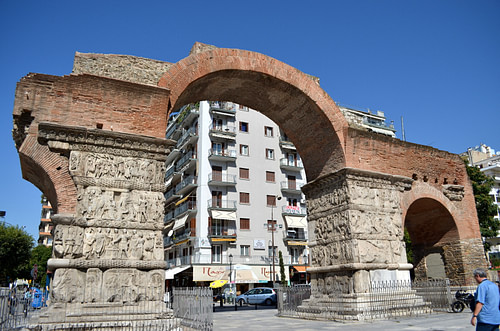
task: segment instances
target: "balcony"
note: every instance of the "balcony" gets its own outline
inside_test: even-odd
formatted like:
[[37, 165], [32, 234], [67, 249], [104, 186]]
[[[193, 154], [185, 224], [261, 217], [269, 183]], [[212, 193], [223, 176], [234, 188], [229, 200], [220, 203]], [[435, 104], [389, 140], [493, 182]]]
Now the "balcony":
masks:
[[302, 162], [299, 160], [295, 159], [291, 160], [287, 158], [284, 158], [280, 159], [280, 167], [282, 170], [297, 171], [301, 171], [303, 168]]
[[195, 119], [199, 116], [199, 112], [198, 105], [196, 104], [194, 105], [189, 105], [184, 108], [179, 114], [176, 118], [175, 120], [178, 126], [184, 126], [182, 127], [190, 126]]
[[223, 174], [221, 173], [216, 172], [214, 173], [210, 173], [208, 177], [208, 185], [219, 186], [235, 186], [236, 184], [236, 175]]
[[236, 241], [237, 236], [236, 233], [236, 228], [233, 221], [232, 221], [233, 225], [231, 226], [212, 226], [207, 230], [209, 230], [208, 237], [212, 242], [223, 241]]
[[306, 216], [307, 214], [307, 209], [306, 207], [296, 206], [282, 206], [282, 215], [289, 216]]
[[175, 189], [175, 193], [180, 195], [184, 195], [186, 193], [190, 191], [194, 188], [197, 187], [197, 176], [188, 176], [178, 184], [176, 185]]
[[232, 211], [236, 211], [236, 202], [235, 200], [217, 199], [210, 199], [207, 201], [208, 209], [209, 210], [213, 210]]
[[172, 210], [168, 212], [167, 212], [164, 217], [164, 224], [166, 225], [171, 222], [171, 220], [175, 217], [174, 215], [174, 211]]
[[290, 229], [283, 231], [283, 241], [286, 243], [291, 244], [295, 243], [297, 245], [303, 244], [306, 245], [307, 243], [307, 237], [305, 233], [304, 229], [292, 228], [293, 229], [288, 228]]
[[178, 149], [173, 149], [168, 155], [166, 159], [165, 164], [168, 165], [175, 161], [181, 154], [180, 150]]
[[177, 206], [176, 207], [174, 211], [174, 217], [177, 217], [187, 212], [192, 213], [196, 212], [197, 209], [196, 198], [191, 198], [191, 200], [188, 200], [182, 203]]
[[176, 258], [167, 260], [168, 267], [166, 268], [170, 268], [182, 266], [191, 265], [194, 257], [190, 255], [186, 256], [178, 257]]
[[177, 163], [175, 167], [177, 169], [176, 170], [180, 171], [185, 170], [185, 169], [190, 167], [196, 163], [197, 156], [195, 155], [193, 151], [190, 151], [184, 155]]
[[304, 184], [291, 181], [283, 181], [279, 184], [281, 185], [281, 190], [283, 193], [294, 194], [300, 194], [302, 193], [301, 188]]
[[179, 127], [175, 122], [175, 120], [172, 121], [171, 122], [169, 118], [169, 124], [168, 122], [167, 130], [165, 135], [166, 139], [170, 139], [177, 140], [179, 137], [181, 133], [181, 131]]
[[222, 115], [234, 117], [236, 113], [236, 104], [235, 104], [231, 102], [227, 102], [213, 101], [209, 103], [210, 105], [210, 112]]
[[212, 161], [219, 161], [228, 162], [235, 161], [237, 155], [236, 150], [224, 150], [212, 149], [213, 148], [209, 149], [209, 154], [208, 159]]
[[180, 138], [177, 143], [177, 147], [181, 150], [183, 146], [187, 144], [193, 144], [197, 141], [198, 137], [197, 127], [191, 127], [191, 128], [185, 131]]
[[280, 136], [279, 143], [281, 148], [283, 149], [294, 150], [295, 152], [296, 148], [295, 146], [287, 137], [281, 136]]
[[225, 126], [220, 126], [222, 127], [210, 125], [209, 130], [209, 134], [210, 138], [214, 139], [231, 140], [235, 140], [236, 134], [236, 127], [227, 125]]
[[164, 194], [166, 200], [165, 201], [165, 205], [167, 205], [172, 202], [180, 198], [182, 195], [176, 193], [174, 188], [172, 188]]

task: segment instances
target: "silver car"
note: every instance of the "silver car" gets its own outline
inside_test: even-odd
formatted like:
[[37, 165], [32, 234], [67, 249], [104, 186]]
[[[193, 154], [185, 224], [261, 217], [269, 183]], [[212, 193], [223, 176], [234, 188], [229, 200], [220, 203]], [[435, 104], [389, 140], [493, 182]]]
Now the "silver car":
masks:
[[255, 288], [248, 291], [236, 297], [236, 302], [241, 305], [244, 304], [263, 304], [267, 305], [276, 304], [277, 295], [274, 289], [261, 287], [262, 288]]

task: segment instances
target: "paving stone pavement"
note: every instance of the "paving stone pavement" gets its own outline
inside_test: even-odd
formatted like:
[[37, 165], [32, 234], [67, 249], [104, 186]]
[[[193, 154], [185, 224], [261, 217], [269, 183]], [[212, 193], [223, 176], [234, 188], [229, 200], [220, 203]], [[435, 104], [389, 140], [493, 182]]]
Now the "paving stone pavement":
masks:
[[220, 311], [214, 312], [214, 331], [235, 330], [243, 331], [248, 330], [300, 330], [304, 331], [331, 330], [348, 330], [357, 331], [380, 330], [445, 331], [474, 331], [476, 328], [470, 325], [471, 314], [468, 312], [458, 313], [436, 313], [415, 318], [403, 318], [394, 320], [367, 322], [352, 322], [346, 323], [327, 321], [317, 321], [278, 317], [276, 309], [259, 309], [257, 310], [252, 309], [233, 311], [235, 310]]

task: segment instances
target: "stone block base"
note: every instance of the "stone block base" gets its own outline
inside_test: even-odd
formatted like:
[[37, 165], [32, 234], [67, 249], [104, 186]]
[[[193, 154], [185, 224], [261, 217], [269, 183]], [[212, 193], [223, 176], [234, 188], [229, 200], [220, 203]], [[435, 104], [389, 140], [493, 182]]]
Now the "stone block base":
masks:
[[74, 303], [62, 304], [57, 303], [52, 305], [41, 313], [36, 319], [32, 319], [27, 329], [35, 331], [56, 330], [91, 330], [95, 329], [102, 330], [140, 330], [144, 329], [151, 330], [160, 330], [171, 331], [182, 330], [180, 319], [175, 318], [171, 309], [166, 308], [164, 302], [140, 302], [135, 304], [125, 305], [118, 303], [104, 303], [78, 304]]
[[431, 313], [430, 305], [426, 302], [412, 290], [403, 290], [392, 292], [387, 294], [381, 293], [367, 293], [335, 296], [318, 298], [314, 297], [304, 301], [297, 309], [299, 317], [305, 319], [351, 321], [374, 320], [393, 318], [395, 317], [412, 316]]

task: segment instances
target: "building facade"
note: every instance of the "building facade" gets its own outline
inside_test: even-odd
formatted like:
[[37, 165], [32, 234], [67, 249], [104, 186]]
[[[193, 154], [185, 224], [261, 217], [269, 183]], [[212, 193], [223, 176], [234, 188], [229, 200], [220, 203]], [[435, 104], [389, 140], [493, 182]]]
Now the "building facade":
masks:
[[53, 240], [53, 224], [51, 218], [53, 213], [51, 205], [47, 198], [42, 194], [42, 208], [39, 228], [39, 232], [38, 245], [52, 246]]
[[[468, 148], [467, 152], [460, 155], [467, 158], [469, 162], [469, 165], [478, 167], [484, 174], [493, 178], [494, 184], [490, 192], [490, 195], [497, 207], [497, 214], [493, 217], [498, 220], [500, 219], [500, 152], [496, 152], [493, 148], [484, 144], [479, 144], [481, 145], [472, 148]], [[500, 232], [497, 237], [488, 239], [492, 245], [490, 251], [490, 255], [500, 259]]]
[[173, 284], [182, 286], [208, 283], [215, 280], [229, 277], [229, 269], [239, 292], [281, 278], [279, 255], [281, 251], [287, 282], [306, 283], [305, 269], [309, 264], [305, 199], [300, 189], [306, 182], [303, 166], [294, 146], [276, 124], [257, 111], [229, 102], [204, 102], [186, 106], [170, 119], [166, 137], [177, 141], [177, 145], [167, 160], [166, 185], [165, 248], [169, 269], [166, 274]]

